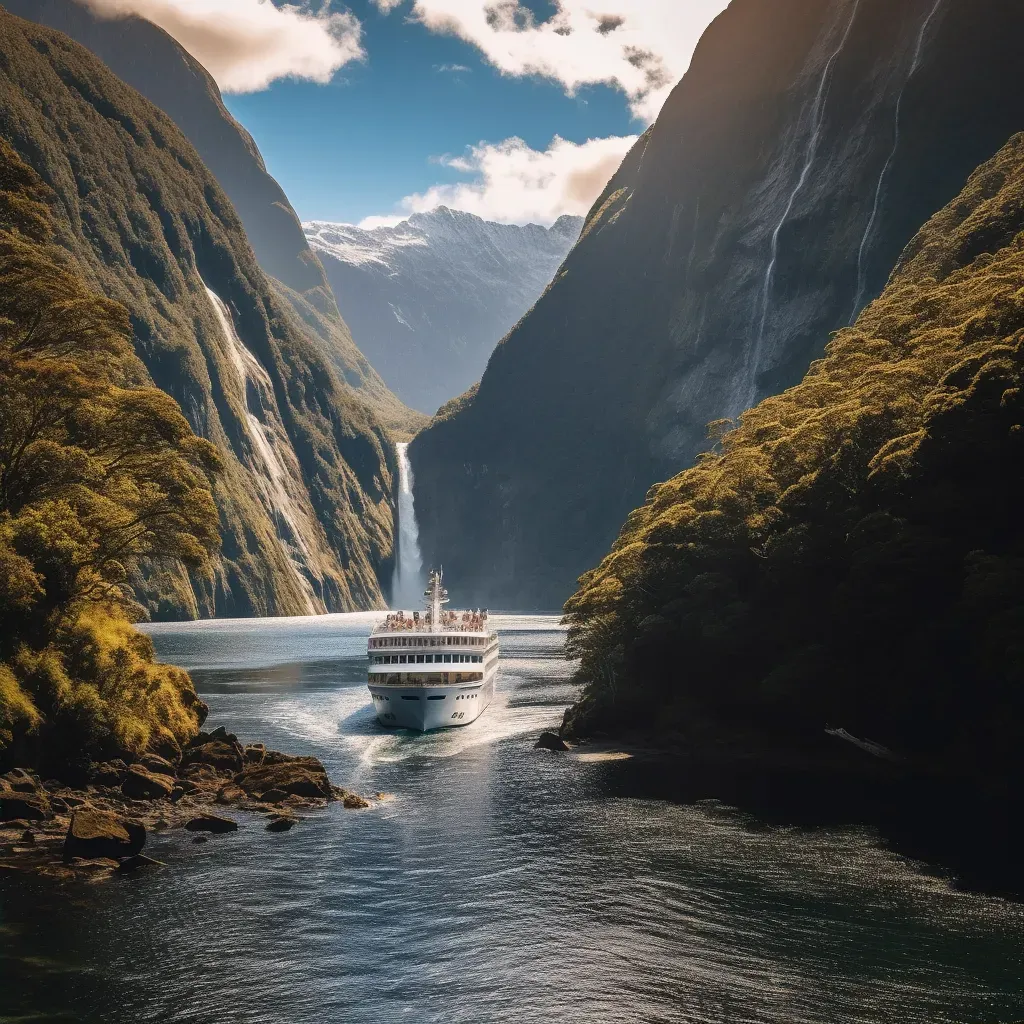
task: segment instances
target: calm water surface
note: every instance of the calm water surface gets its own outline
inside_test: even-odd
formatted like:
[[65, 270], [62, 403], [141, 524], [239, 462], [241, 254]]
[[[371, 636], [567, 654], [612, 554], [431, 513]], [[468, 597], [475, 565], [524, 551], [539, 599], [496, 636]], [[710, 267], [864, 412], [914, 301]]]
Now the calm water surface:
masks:
[[179, 1022], [270, 1024], [605, 1022], [871, 1022], [1007, 1022], [1023, 1018], [1024, 913], [1020, 906], [957, 891], [884, 850], [868, 831], [770, 827], [716, 804], [681, 806], [624, 795], [629, 762], [558, 756], [531, 749], [538, 731], [557, 724], [572, 696], [556, 618], [499, 616], [503, 659], [498, 698], [480, 721], [465, 729], [424, 736], [385, 733], [376, 725], [365, 686], [365, 639], [375, 615], [312, 619], [201, 623], [152, 628], [161, 656], [190, 668], [212, 711], [211, 722], [285, 750], [319, 755], [337, 781], [362, 791], [394, 794], [372, 810], [316, 812], [286, 835], [270, 835], [249, 815], [238, 833], [195, 846], [185, 834], [153, 837], [148, 852], [168, 862], [166, 870], [95, 887], [0, 878], [0, 1021]]

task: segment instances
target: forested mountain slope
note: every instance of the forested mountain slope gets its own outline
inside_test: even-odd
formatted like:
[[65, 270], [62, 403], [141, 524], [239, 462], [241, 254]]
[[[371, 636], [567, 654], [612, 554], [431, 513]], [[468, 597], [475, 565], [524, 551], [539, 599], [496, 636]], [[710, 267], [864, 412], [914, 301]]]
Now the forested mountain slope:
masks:
[[216, 83], [205, 69], [163, 30], [138, 15], [105, 19], [76, 0], [2, 0], [10, 13], [64, 32], [93, 52], [120, 78], [165, 112], [188, 138], [237, 211], [261, 268], [283, 286], [279, 291], [295, 308], [344, 380], [369, 401], [387, 423], [401, 430], [418, 427], [423, 421], [395, 399], [355, 343], [325, 279], [322, 266], [306, 242], [299, 220], [283, 190], [270, 174], [252, 137], [227, 111]]
[[397, 225], [366, 230], [349, 225], [315, 222], [303, 225], [312, 248], [319, 255], [332, 288], [367, 357], [402, 401], [429, 414], [480, 379], [494, 346], [537, 300], [579, 235], [583, 218], [564, 216], [551, 226], [498, 224], [465, 212], [442, 208], [415, 215]]
[[209, 486], [221, 468], [215, 447], [194, 434], [172, 398], [149, 385], [132, 349], [129, 310], [91, 290], [66, 251], [52, 244], [54, 196], [36, 173], [0, 138], [0, 622], [0, 767], [35, 765], [48, 775], [79, 776], [96, 757], [136, 755], [145, 749], [175, 750], [194, 735], [206, 712], [186, 672], [157, 663], [151, 641], [132, 629], [133, 593], [126, 583], [126, 567], [141, 557], [203, 569], [218, 545], [218, 514]]
[[258, 267], [236, 212], [193, 148], [169, 118], [110, 72], [96, 57], [64, 35], [0, 12], [0, 133], [55, 193], [56, 240], [73, 255], [92, 286], [129, 308], [136, 351], [153, 383], [177, 401], [195, 432], [215, 443], [224, 466], [215, 491], [221, 522], [222, 554], [209, 574], [193, 574], [191, 588], [176, 574], [150, 565], [144, 596], [153, 614], [280, 614], [381, 606], [378, 573], [389, 567], [393, 552], [392, 447], [375, 415], [342, 383], [298, 319]]
[[688, 73], [589, 214], [581, 239], [540, 301], [495, 351], [477, 392], [446, 410], [409, 449], [416, 475], [421, 542], [427, 561], [444, 563], [459, 600], [508, 607], [558, 607], [571, 592], [577, 576], [600, 560], [628, 512], [642, 502], [648, 487], [690, 465], [705, 445], [706, 426], [798, 381], [834, 330], [848, 325], [864, 303], [878, 294], [899, 254], [921, 224], [959, 192], [971, 171], [1024, 126], [1024, 96], [1016, 85], [1024, 5], [994, 0], [735, 0], [704, 34]]
[[611, 552], [566, 605], [586, 696], [566, 717], [573, 731], [700, 731], [710, 720], [712, 735], [747, 729], [791, 748], [834, 727], [889, 749], [893, 758], [1012, 789], [1021, 769], [1020, 731], [1024, 720], [1020, 635], [1024, 619], [1024, 535], [1019, 514], [1024, 491], [1024, 135], [1018, 135], [912, 240], [882, 296], [833, 340], [799, 385], [759, 404], [696, 466], [653, 490], [646, 504], [631, 514]]

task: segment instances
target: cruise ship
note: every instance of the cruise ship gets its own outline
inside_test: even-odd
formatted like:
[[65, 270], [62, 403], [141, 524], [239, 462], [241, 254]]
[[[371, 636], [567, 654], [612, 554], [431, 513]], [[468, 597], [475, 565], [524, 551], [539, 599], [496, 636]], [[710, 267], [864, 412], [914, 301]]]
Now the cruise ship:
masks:
[[368, 684], [378, 719], [385, 726], [422, 731], [467, 725], [479, 718], [493, 698], [499, 657], [498, 634], [489, 631], [487, 611], [448, 611], [443, 607], [449, 602], [441, 571], [431, 571], [426, 592], [426, 609], [422, 612], [395, 611], [375, 627], [368, 641]]

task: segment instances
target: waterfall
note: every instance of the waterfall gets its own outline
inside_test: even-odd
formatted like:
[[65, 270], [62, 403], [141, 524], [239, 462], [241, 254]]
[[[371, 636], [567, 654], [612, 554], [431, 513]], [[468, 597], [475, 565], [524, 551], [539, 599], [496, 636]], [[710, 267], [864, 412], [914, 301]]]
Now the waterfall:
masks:
[[324, 609], [309, 578], [316, 575], [311, 547], [309, 516], [301, 509], [289, 489], [299, 490], [301, 475], [294, 452], [283, 438], [285, 434], [283, 426], [276, 430], [262, 422], [251, 407], [250, 394], [259, 395], [261, 407], [266, 408], [273, 400], [273, 384], [266, 370], [239, 337], [228, 307], [212, 289], [205, 287], [206, 292], [220, 327], [229, 357], [235, 369], [245, 405], [245, 426], [254, 454], [260, 465], [253, 473], [265, 506], [271, 511], [277, 527], [277, 540], [303, 596], [306, 614], [313, 615]]
[[422, 605], [425, 585], [414, 504], [414, 477], [408, 454], [408, 443], [397, 443], [399, 465], [398, 538], [398, 548], [392, 586], [392, 609], [418, 610]]
[[855, 0], [849, 21], [837, 48], [825, 65], [811, 110], [810, 135], [801, 172], [780, 219], [771, 236], [770, 257], [762, 288], [761, 313], [757, 340], [750, 364], [750, 380], [746, 408], [752, 407], [756, 399], [756, 385], [772, 287], [778, 259], [779, 238], [792, 213], [797, 199], [807, 182], [816, 159], [821, 134], [828, 91], [834, 66], [845, 48], [855, 22], [861, 0]]
[[852, 326], [861, 310], [867, 286], [867, 272], [865, 264], [865, 258], [878, 218], [885, 183], [899, 147], [902, 104], [906, 88], [920, 67], [925, 39], [929, 28], [944, 0], [935, 0], [933, 5], [920, 30], [909, 74], [898, 96], [895, 109], [894, 140], [892, 148], [883, 166], [875, 191], [873, 209], [860, 244], [858, 255], [858, 269], [857, 290], [850, 322]]

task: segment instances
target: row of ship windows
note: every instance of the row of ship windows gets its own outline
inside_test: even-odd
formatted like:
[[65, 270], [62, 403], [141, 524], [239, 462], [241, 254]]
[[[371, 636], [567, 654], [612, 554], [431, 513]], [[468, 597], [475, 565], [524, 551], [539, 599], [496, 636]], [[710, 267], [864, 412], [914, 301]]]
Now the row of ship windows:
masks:
[[395, 673], [391, 674], [377, 673], [369, 673], [367, 679], [369, 685], [409, 685], [428, 684], [443, 685], [482, 682], [484, 673], [476, 672], [449, 672], [435, 673]]
[[[480, 694], [464, 694], [456, 696], [455, 700], [464, 700], [477, 699]], [[417, 701], [423, 698], [419, 696], [413, 695], [403, 695], [401, 699], [407, 701]], [[375, 694], [372, 698], [376, 701], [390, 701], [391, 697], [387, 695], [379, 695]], [[446, 699], [446, 695], [429, 695], [426, 699], [434, 701]]]
[[371, 663], [376, 665], [413, 664], [456, 663], [460, 664], [469, 663], [483, 663], [483, 655], [440, 654], [434, 655], [421, 655], [400, 655], [374, 656]]
[[487, 638], [459, 636], [431, 637], [414, 637], [390, 637], [370, 640], [370, 648], [379, 648], [410, 647], [480, 646], [484, 645], [488, 642]]

